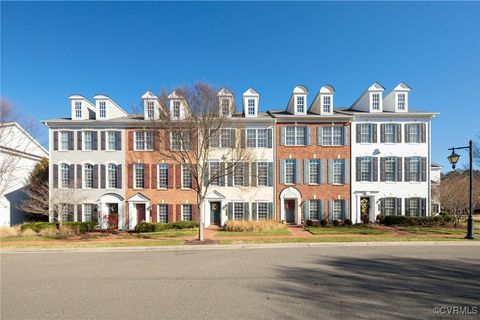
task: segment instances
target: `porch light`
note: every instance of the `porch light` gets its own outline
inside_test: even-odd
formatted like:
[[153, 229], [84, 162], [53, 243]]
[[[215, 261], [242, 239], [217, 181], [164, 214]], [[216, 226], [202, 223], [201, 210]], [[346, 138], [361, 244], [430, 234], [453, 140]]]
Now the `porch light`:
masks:
[[457, 161], [458, 162], [460, 155], [459, 155], [455, 153], [455, 149], [453, 147], [452, 153], [451, 155], [447, 157], [449, 161], [452, 166], [453, 169], [455, 169], [456, 165]]

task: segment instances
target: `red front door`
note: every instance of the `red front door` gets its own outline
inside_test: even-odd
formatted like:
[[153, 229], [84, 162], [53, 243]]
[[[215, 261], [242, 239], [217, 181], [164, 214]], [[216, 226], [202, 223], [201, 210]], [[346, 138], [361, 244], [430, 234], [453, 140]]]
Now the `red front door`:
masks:
[[136, 204], [137, 218], [137, 223], [139, 223], [146, 220], [146, 215], [145, 204]]

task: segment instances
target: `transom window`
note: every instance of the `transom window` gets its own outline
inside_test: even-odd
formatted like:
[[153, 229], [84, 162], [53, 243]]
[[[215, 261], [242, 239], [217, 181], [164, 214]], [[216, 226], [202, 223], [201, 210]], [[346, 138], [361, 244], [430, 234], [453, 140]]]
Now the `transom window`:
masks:
[[107, 131], [107, 146], [108, 150], [117, 150], [118, 148], [118, 134], [120, 134], [119, 132], [115, 131]]
[[135, 188], [139, 189], [143, 189], [144, 187], [144, 164], [135, 164], [134, 167], [135, 186]]
[[184, 151], [191, 150], [192, 145], [191, 144], [191, 135], [187, 132], [177, 131], [175, 131], [171, 133], [171, 139], [172, 137], [171, 146], [172, 150], [177, 151]]
[[373, 93], [372, 96], [372, 110], [380, 110], [380, 94], [378, 93]]
[[309, 163], [309, 183], [312, 184], [318, 184], [320, 183], [319, 179], [320, 165], [320, 161], [318, 160], [310, 160]]
[[84, 217], [83, 221], [88, 222], [93, 221], [93, 216], [95, 211], [94, 204], [83, 204], [83, 211]]
[[384, 201], [384, 210], [385, 210], [384, 214], [387, 215], [395, 215], [395, 203], [396, 199], [394, 198], [385, 198]]
[[255, 99], [248, 99], [247, 101], [248, 111], [248, 115], [255, 115]]
[[409, 141], [407, 142], [414, 143], [419, 143], [420, 141], [420, 129], [418, 124], [410, 124], [408, 125]]
[[295, 173], [296, 175], [295, 168], [295, 160], [289, 159], [290, 160], [285, 160], [285, 183], [290, 184], [296, 183], [295, 182]]
[[68, 188], [69, 186], [70, 178], [69, 165], [67, 164], [62, 164], [59, 166], [60, 174], [60, 188]]
[[397, 106], [398, 110], [405, 110], [405, 94], [403, 93], [399, 93], [397, 97], [397, 104], [398, 104]]
[[384, 129], [385, 130], [384, 132], [385, 142], [388, 143], [395, 143], [395, 137], [396, 125], [394, 124], [385, 124]]
[[372, 163], [372, 159], [369, 157], [362, 157], [361, 160], [361, 181], [371, 181], [372, 171], [371, 173]]
[[243, 220], [244, 212], [244, 203], [239, 202], [235, 202], [237, 203], [234, 203], [234, 220]]
[[106, 102], [104, 101], [100, 101], [99, 104], [99, 117], [102, 118], [106, 118]]
[[339, 126], [335, 126], [331, 127], [325, 127], [319, 128], [319, 130], [323, 130], [322, 135], [322, 145], [327, 145], [338, 146], [343, 144], [343, 127]]
[[343, 220], [344, 201], [342, 200], [334, 200], [333, 203], [333, 215], [332, 215], [334, 220]]
[[237, 163], [234, 168], [233, 173], [234, 177], [233, 178], [233, 182], [234, 186], [243, 186], [244, 184], [244, 179], [246, 178], [244, 175], [244, 166], [247, 164], [243, 163]]
[[192, 213], [192, 205], [190, 204], [185, 204], [183, 205], [182, 206], [182, 220], [185, 221], [191, 221], [193, 220]]
[[168, 206], [165, 204], [159, 204], [158, 207], [158, 222], [161, 223], [168, 223]]
[[209, 165], [209, 169], [210, 181], [211, 185], [216, 185], [216, 186], [220, 185], [220, 175], [219, 177], [220, 169], [220, 162], [210, 162]]
[[340, 159], [337, 159], [333, 161], [333, 183], [336, 184], [343, 184], [344, 182], [344, 161]]
[[371, 143], [372, 141], [372, 129], [371, 125], [367, 124], [360, 124], [360, 138], [361, 143]]
[[323, 99], [323, 110], [326, 114], [327, 113], [331, 112], [331, 97], [329, 96], [324, 96]]
[[267, 220], [268, 218], [268, 203], [266, 202], [261, 202], [257, 203], [257, 212], [258, 220]]
[[290, 126], [286, 127], [286, 139], [285, 141], [287, 146], [294, 146], [305, 145], [305, 135], [306, 127], [297, 127]]
[[89, 151], [93, 150], [93, 131], [84, 131], [83, 134], [84, 141], [83, 142], [83, 149], [87, 151]]
[[147, 101], [147, 117], [150, 118], [154, 118], [154, 102], [152, 101]]
[[168, 164], [159, 164], [158, 167], [158, 171], [157, 188], [167, 188], [168, 186]]
[[111, 163], [107, 165], [107, 187], [111, 189], [117, 188], [117, 165]]
[[419, 169], [420, 163], [420, 159], [417, 157], [411, 157], [409, 161], [409, 180], [412, 181], [420, 181], [419, 176], [420, 171]]
[[389, 157], [385, 158], [385, 181], [396, 181], [395, 176], [395, 167], [396, 159], [392, 157]]
[[224, 115], [225, 116], [230, 114], [230, 103], [229, 99], [222, 99], [221, 105], [222, 115]]
[[190, 169], [188, 166], [182, 165], [182, 188], [192, 188], [192, 174]]
[[83, 172], [84, 176], [84, 188], [93, 188], [93, 165], [91, 164], [86, 164], [85, 163]]
[[267, 186], [268, 184], [268, 163], [266, 162], [257, 162], [257, 186]]
[[76, 118], [81, 118], [82, 116], [82, 108], [81, 103], [80, 101], [76, 101], [75, 104], [75, 114]]
[[69, 132], [67, 131], [61, 131], [59, 132], [60, 138], [60, 150], [68, 150], [69, 148]]
[[153, 150], [154, 140], [154, 135], [152, 131], [135, 131], [135, 149], [138, 150], [145, 150], [143, 151]]
[[297, 99], [297, 112], [302, 113], [305, 111], [305, 107], [304, 104], [305, 98], [302, 96], [298, 96]]
[[310, 220], [320, 220], [320, 201], [318, 200], [312, 200], [310, 201], [309, 202], [309, 216]]
[[180, 117], [180, 101], [173, 101], [173, 117], [178, 118]]

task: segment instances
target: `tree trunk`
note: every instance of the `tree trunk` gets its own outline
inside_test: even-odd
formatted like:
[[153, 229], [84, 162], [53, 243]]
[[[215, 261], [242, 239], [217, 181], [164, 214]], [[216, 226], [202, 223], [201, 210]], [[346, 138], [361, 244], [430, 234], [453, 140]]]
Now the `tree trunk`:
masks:
[[199, 241], [203, 241], [204, 239], [204, 214], [200, 200], [200, 197], [198, 193], [197, 194], [197, 203], [199, 215], [199, 232], [198, 239]]

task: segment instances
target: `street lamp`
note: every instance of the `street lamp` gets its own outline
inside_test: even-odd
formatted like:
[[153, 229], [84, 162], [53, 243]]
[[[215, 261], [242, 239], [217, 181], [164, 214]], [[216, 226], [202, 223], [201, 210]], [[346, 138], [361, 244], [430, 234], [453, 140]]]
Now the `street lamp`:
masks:
[[447, 158], [451, 164], [454, 170], [457, 162], [461, 156], [455, 153], [455, 149], [469, 149], [469, 167], [470, 165], [469, 172], [469, 212], [467, 222], [467, 232], [466, 239], [475, 239], [472, 213], [473, 209], [473, 163], [472, 140], [469, 141], [469, 146], [461, 147], [452, 147], [447, 150], [452, 150], [452, 154], [449, 156]]

